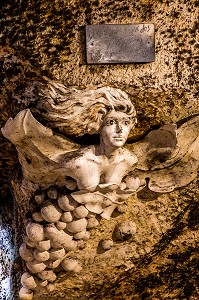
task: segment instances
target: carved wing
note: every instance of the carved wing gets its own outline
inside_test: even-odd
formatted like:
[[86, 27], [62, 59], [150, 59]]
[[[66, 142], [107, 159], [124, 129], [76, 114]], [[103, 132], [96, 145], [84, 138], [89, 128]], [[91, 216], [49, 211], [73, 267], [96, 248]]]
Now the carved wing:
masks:
[[26, 179], [43, 186], [54, 184], [57, 182], [61, 183], [63, 174], [61, 168], [59, 161], [61, 157], [67, 153], [78, 150], [80, 146], [61, 136], [53, 134], [52, 130], [44, 126], [34, 118], [29, 109], [27, 109], [20, 112], [14, 119], [10, 118], [2, 130], [3, 135], [8, 139], [16, 146], [18, 153], [20, 162], [22, 166], [23, 174]]
[[186, 122], [178, 128], [174, 124], [166, 125], [157, 130], [152, 131], [147, 135], [143, 141], [126, 146], [138, 156], [138, 164], [135, 172], [132, 172], [133, 176], [138, 176], [141, 181], [141, 186], [146, 186], [146, 182], [148, 182], [148, 188], [153, 191], [158, 192], [169, 192], [175, 189], [186, 185], [196, 178], [199, 165], [199, 116], [196, 116]]

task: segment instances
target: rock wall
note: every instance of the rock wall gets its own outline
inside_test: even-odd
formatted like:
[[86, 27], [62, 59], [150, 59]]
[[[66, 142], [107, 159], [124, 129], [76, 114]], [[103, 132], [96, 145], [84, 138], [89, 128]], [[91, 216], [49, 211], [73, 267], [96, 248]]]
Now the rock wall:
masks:
[[[121, 88], [129, 94], [138, 112], [138, 127], [130, 134], [130, 141], [137, 140], [151, 129], [166, 123], [179, 122], [199, 112], [197, 93], [197, 55], [198, 47], [196, 36], [198, 8], [198, 1], [129, 1], [97, 1], [54, 0], [50, 2], [45, 0], [33, 1], [22, 1], [1, 1], [0, 23], [1, 33], [1, 86], [2, 90], [0, 103], [1, 109], [1, 125], [3, 126], [8, 118], [26, 107], [33, 107], [38, 96], [34, 90], [35, 83], [43, 81], [46, 77], [58, 80], [68, 85], [74, 85], [83, 87], [108, 85]], [[92, 230], [91, 239], [83, 250], [78, 254], [83, 263], [83, 272], [72, 277], [61, 272], [55, 290], [50, 295], [42, 291], [35, 295], [35, 299], [126, 299], [198, 299], [198, 291], [196, 273], [197, 260], [196, 255], [197, 247], [196, 243], [198, 224], [198, 181], [197, 179], [187, 187], [168, 194], [153, 194], [146, 189], [128, 201], [127, 213], [117, 214], [109, 221], [103, 220], [99, 228]], [[155, 23], [156, 58], [155, 62], [146, 64], [104, 65], [85, 65], [85, 35], [84, 26], [92, 24], [123, 24], [144, 22]], [[1, 213], [4, 221], [18, 228], [16, 245], [19, 246], [23, 228], [24, 214], [28, 209], [28, 202], [22, 204], [17, 184], [21, 177], [20, 167], [17, 161], [15, 148], [1, 135], [1, 188], [2, 200]], [[111, 238], [114, 226], [122, 220], [133, 220], [137, 225], [138, 230], [134, 241], [116, 242], [111, 250], [101, 253], [97, 250], [100, 239]], [[23, 270], [23, 265], [17, 256], [13, 273], [18, 275]], [[13, 201], [10, 196], [10, 185], [15, 195]], [[15, 210], [15, 221], [13, 221], [13, 206]], [[16, 292], [14, 300], [18, 297]], [[18, 286], [18, 281], [14, 282]]]

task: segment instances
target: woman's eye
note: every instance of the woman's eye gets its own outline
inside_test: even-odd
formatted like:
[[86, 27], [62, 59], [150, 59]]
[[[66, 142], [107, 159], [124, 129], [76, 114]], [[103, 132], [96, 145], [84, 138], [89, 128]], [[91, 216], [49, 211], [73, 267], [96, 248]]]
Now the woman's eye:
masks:
[[124, 124], [127, 125], [130, 123], [127, 121], [125, 121]]
[[107, 123], [107, 125], [113, 125], [114, 124], [114, 120], [109, 120]]

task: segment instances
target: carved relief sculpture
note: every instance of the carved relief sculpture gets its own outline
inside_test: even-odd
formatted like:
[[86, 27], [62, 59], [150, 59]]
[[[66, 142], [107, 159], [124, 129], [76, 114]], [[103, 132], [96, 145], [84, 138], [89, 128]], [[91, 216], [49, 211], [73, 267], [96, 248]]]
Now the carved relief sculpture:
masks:
[[[199, 164], [199, 116], [195, 116], [186, 121], [178, 128], [173, 124], [165, 125], [159, 129], [151, 131], [142, 141], [132, 144], [125, 144], [130, 132], [137, 124], [136, 111], [127, 94], [121, 90], [109, 87], [81, 90], [70, 88], [55, 82], [49, 82], [46, 86], [40, 86], [39, 91], [40, 99], [32, 112], [28, 109], [21, 111], [14, 119], [9, 119], [2, 131], [4, 136], [16, 146], [23, 173], [23, 186], [30, 182], [33, 188], [31, 200], [31, 216], [26, 223], [26, 231], [19, 252], [27, 267], [27, 271], [22, 276], [21, 282], [23, 286], [19, 293], [21, 299], [32, 299], [34, 290], [40, 287], [46, 287], [49, 292], [54, 288], [53, 282], [57, 279], [56, 272], [60, 268], [70, 272], [80, 272], [82, 268], [80, 262], [70, 255], [83, 247], [84, 242], [88, 240], [90, 236], [89, 230], [99, 225], [101, 218], [109, 220], [116, 207], [122, 207], [123, 203], [132, 195], [146, 187], [155, 192], [169, 192], [179, 187], [187, 185], [196, 177]], [[118, 224], [115, 229], [115, 233], [118, 239], [122, 239], [125, 234], [135, 235], [136, 231], [136, 223], [126, 221], [122, 224]], [[99, 134], [100, 140], [98, 144], [82, 146], [75, 142], [75, 137], [86, 135]], [[111, 239], [102, 242], [104, 250], [110, 249], [114, 243]], [[45, 126], [35, 119], [34, 113], [42, 116]]]

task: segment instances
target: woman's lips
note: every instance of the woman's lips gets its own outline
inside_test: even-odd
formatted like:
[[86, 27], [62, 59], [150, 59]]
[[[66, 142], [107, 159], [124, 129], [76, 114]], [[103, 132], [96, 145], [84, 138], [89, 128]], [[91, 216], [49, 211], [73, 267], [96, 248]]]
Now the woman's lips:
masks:
[[119, 141], [123, 141], [124, 138], [120, 136], [116, 136], [112, 138], [114, 138], [114, 139]]

